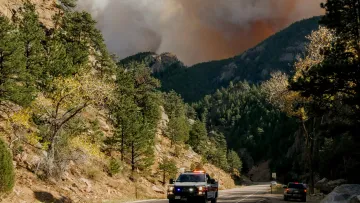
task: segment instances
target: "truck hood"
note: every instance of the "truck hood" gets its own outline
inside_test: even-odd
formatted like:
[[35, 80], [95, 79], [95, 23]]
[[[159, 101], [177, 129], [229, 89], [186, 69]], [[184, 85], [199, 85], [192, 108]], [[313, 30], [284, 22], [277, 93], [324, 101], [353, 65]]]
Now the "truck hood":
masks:
[[176, 186], [205, 186], [207, 185], [206, 182], [177, 182], [173, 185]]

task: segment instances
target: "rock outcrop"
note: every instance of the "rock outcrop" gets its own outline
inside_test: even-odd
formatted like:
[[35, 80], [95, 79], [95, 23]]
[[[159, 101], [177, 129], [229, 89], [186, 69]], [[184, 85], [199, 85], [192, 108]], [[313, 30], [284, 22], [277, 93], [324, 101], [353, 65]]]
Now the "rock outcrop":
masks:
[[343, 179], [341, 179], [330, 181], [328, 179], [324, 178], [323, 179], [319, 181], [315, 184], [315, 188], [319, 190], [321, 190], [319, 191], [325, 194], [328, 194], [338, 186], [342, 185], [343, 184], [347, 183], [347, 181]]
[[[36, 5], [36, 7], [40, 20], [45, 26], [50, 27], [52, 26], [52, 17], [58, 9], [56, 8], [57, 2], [56, 0], [30, 0], [30, 2]], [[19, 8], [23, 3], [27, 1], [28, 0], [0, 0], [0, 14], [5, 16], [11, 19], [13, 15], [16, 15], [16, 13]]]
[[355, 203], [360, 202], [360, 185], [358, 184], [345, 184], [335, 188], [330, 194], [326, 196], [327, 197], [320, 202], [323, 203], [335, 203], [333, 202], [340, 203]]

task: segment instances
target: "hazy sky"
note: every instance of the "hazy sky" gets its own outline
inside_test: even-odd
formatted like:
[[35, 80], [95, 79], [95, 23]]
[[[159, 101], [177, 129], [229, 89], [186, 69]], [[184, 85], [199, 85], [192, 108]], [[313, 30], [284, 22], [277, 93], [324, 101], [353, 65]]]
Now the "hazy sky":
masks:
[[287, 26], [293, 22], [316, 15], [320, 15], [324, 12], [320, 8], [320, 3], [325, 0], [79, 0], [79, 7], [91, 12], [98, 22], [110, 51], [115, 53], [121, 58], [143, 51], [151, 51], [159, 53], [168, 52], [176, 54], [181, 61], [188, 65], [200, 62], [226, 58], [234, 56], [255, 45], [272, 34]]

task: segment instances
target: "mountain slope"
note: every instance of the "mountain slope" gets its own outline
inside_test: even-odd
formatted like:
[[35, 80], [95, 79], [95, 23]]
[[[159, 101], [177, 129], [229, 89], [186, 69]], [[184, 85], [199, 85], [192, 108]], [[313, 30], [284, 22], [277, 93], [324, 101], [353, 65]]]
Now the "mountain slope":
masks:
[[[193, 65], [192, 67], [186, 67], [180, 63], [172, 63], [164, 68], [160, 72], [155, 70], [155, 76], [162, 81], [162, 90], [167, 91], [174, 90], [180, 94], [188, 102], [192, 102], [197, 101], [206, 95], [214, 93], [216, 89], [227, 86], [230, 81], [242, 81], [246, 80], [251, 83], [257, 83], [265, 80], [269, 78], [271, 72], [279, 70], [289, 74], [293, 71], [292, 65], [298, 56], [302, 55], [307, 40], [305, 37], [318, 28], [318, 22], [321, 17], [314, 17], [309, 19], [303, 20], [295, 23], [265, 40], [255, 47], [235, 57], [223, 60], [207, 62]], [[154, 57], [154, 53], [142, 53], [120, 61], [125, 64], [129, 59], [145, 60], [151, 66], [149, 58]]]

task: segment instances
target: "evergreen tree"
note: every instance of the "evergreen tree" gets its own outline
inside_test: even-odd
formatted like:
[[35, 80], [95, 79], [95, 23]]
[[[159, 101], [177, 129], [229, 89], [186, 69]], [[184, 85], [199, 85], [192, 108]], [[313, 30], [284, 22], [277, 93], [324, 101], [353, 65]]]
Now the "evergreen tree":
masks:
[[171, 145], [175, 144], [184, 143], [188, 141], [189, 137], [189, 125], [187, 120], [186, 117], [182, 116], [184, 117], [177, 117], [170, 119], [169, 123], [168, 124], [167, 135], [170, 139], [171, 141]]
[[114, 142], [118, 145], [123, 160], [131, 164], [133, 173], [137, 169], [144, 170], [153, 163], [153, 150], [155, 130], [160, 116], [159, 113], [159, 96], [155, 89], [159, 87], [159, 82], [155, 79], [151, 77], [150, 69], [144, 66], [144, 64], [132, 63], [128, 68], [119, 67], [117, 82], [116, 98], [111, 108], [114, 116], [114, 121], [117, 131]]
[[204, 123], [200, 121], [196, 121], [193, 125], [190, 131], [190, 134], [188, 143], [194, 150], [196, 152], [202, 155], [203, 155], [208, 151], [207, 142], [208, 140], [206, 127]]
[[177, 117], [181, 117], [185, 115], [185, 106], [183, 101], [180, 95], [178, 95], [175, 91], [171, 91], [168, 93], [164, 94], [164, 108], [166, 112], [170, 119]]
[[227, 158], [229, 166], [229, 171], [230, 173], [234, 173], [234, 170], [241, 172], [242, 168], [242, 162], [238, 155], [235, 151], [231, 150], [230, 150], [227, 155]]
[[4, 17], [0, 16], [0, 83], [0, 102], [6, 101], [10, 101], [20, 105], [24, 105], [28, 104], [32, 101], [34, 97], [32, 93], [34, 92], [34, 88], [30, 85], [25, 85], [29, 77], [30, 73], [26, 68], [26, 59], [23, 53], [22, 44], [21, 40], [19, 38], [19, 33], [12, 24], [11, 25], [8, 19]]
[[173, 160], [167, 159], [169, 158], [164, 158], [160, 164], [159, 165], [159, 169], [163, 174], [163, 185], [167, 184], [166, 183], [166, 178], [175, 178], [178, 171], [177, 167], [176, 166], [176, 162]]
[[219, 167], [224, 170], [227, 170], [228, 168], [227, 157], [227, 144], [224, 136], [222, 133], [218, 133], [213, 131], [212, 133], [211, 131], [209, 137], [212, 144], [213, 145], [207, 154], [207, 160], [209, 160], [209, 162]]
[[124, 140], [126, 148], [125, 153], [126, 161], [130, 162], [132, 172], [135, 172], [137, 170], [143, 171], [148, 170], [148, 167], [152, 165], [154, 161], [154, 138], [155, 130], [150, 125], [150, 124], [145, 122], [143, 117], [140, 112], [139, 112], [128, 115], [128, 119], [129, 125], [128, 131], [126, 131], [126, 139]]
[[167, 134], [171, 141], [171, 145], [181, 143], [186, 143], [189, 138], [189, 124], [187, 120], [185, 109], [186, 108], [184, 103], [181, 97], [176, 92], [172, 91], [171, 92], [164, 94], [164, 108], [166, 112], [169, 117], [169, 121], [168, 125]]
[[29, 73], [28, 83], [37, 82], [41, 75], [43, 71], [44, 59], [44, 49], [42, 44], [45, 40], [45, 33], [43, 28], [40, 23], [38, 15], [37, 16], [35, 5], [28, 2], [26, 2], [23, 7], [20, 11], [20, 16], [18, 19], [19, 23], [19, 27], [20, 39], [22, 43], [24, 52], [24, 56], [26, 57], [26, 61], [25, 65], [26, 69]]
[[15, 176], [12, 159], [12, 156], [4, 141], [0, 138], [0, 193], [8, 192], [12, 190], [14, 186], [15, 180]]

